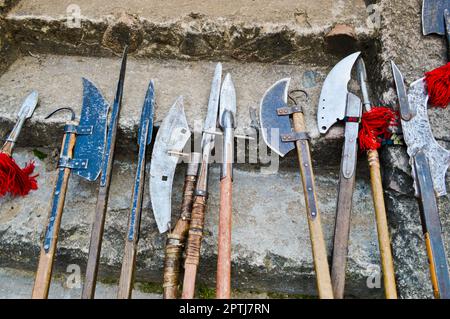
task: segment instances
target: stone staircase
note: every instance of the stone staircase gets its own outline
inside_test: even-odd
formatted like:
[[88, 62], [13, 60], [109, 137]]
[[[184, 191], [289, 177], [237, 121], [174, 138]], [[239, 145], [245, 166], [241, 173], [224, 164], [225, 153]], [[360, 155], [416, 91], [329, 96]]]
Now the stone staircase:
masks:
[[[31, 271], [36, 269], [41, 234], [45, 226], [54, 183], [57, 155], [66, 119], [63, 113], [45, 121], [44, 117], [57, 107], [68, 106], [81, 113], [82, 77], [88, 78], [101, 90], [108, 101], [113, 99], [119, 68], [119, 56], [125, 43], [130, 43], [131, 51], [127, 69], [124, 98], [119, 127], [118, 150], [114, 172], [99, 275], [105, 281], [118, 280], [136, 161], [136, 139], [140, 111], [148, 81], [154, 78], [156, 85], [156, 128], [178, 95], [183, 95], [187, 117], [192, 130], [198, 130], [204, 119], [215, 62], [223, 61], [225, 71], [231, 72], [236, 85], [238, 104], [238, 133], [256, 135], [251, 110], [258, 108], [263, 94], [272, 83], [284, 77], [292, 77], [291, 87], [305, 89], [311, 98], [305, 110], [308, 129], [312, 134], [313, 155], [324, 229], [330, 253], [334, 224], [337, 184], [342, 141], [342, 127], [333, 128], [326, 136], [319, 136], [315, 115], [322, 83], [329, 70], [350, 50], [362, 50], [369, 68], [374, 100], [394, 101], [395, 97], [388, 62], [394, 58], [410, 82], [423, 75], [424, 71], [445, 63], [444, 42], [439, 38], [423, 38], [420, 31], [420, 0], [376, 1], [355, 0], [277, 1], [265, 0], [251, 1], [231, 0], [224, 3], [215, 1], [156, 0], [110, 1], [68, 1], [32, 0], [0, 1], [0, 136], [5, 136], [15, 121], [15, 115], [27, 93], [34, 88], [40, 93], [40, 105], [22, 133], [15, 157], [20, 164], [35, 158], [39, 175], [39, 190], [22, 199], [0, 198], [0, 267]], [[317, 294], [302, 190], [295, 157], [291, 155], [281, 160], [279, 173], [269, 174], [261, 161], [238, 165], [236, 171], [233, 240], [233, 287], [239, 290], [313, 296]], [[428, 297], [432, 295], [417, 206], [414, 198], [406, 153], [402, 146], [383, 150], [384, 178], [399, 290], [403, 298]], [[383, 289], [369, 289], [367, 282], [379, 269], [379, 253], [366, 159], [361, 155], [354, 201], [348, 269], [347, 292], [349, 297], [383, 298]], [[84, 271], [86, 261], [97, 186], [72, 176], [59, 241], [55, 276], [67, 276], [67, 265], [77, 264]], [[150, 198], [146, 192], [136, 276], [139, 282], [161, 283], [165, 240], [158, 232], [150, 208]], [[212, 166], [211, 191], [199, 281], [203, 285], [214, 287], [216, 265], [219, 167]], [[331, 39], [326, 36], [337, 23], [355, 27], [356, 45], [336, 52]], [[448, 140], [448, 110], [431, 110], [430, 116], [437, 138], [446, 145]], [[180, 165], [174, 187], [174, 220], [181, 201], [181, 191], [185, 166]], [[446, 198], [441, 201], [443, 228], [449, 230], [450, 220], [445, 213], [450, 204]], [[370, 18], [375, 18], [381, 17], [380, 24], [373, 27]], [[256, 146], [250, 144], [239, 151], [246, 153]]]

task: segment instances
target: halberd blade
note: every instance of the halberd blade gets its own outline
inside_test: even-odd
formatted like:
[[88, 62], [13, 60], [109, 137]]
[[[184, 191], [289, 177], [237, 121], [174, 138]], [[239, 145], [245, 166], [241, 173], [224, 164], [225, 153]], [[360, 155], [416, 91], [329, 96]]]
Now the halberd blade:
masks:
[[446, 33], [445, 30], [444, 9], [450, 9], [450, 0], [424, 0], [422, 10], [422, 27], [424, 35], [435, 34], [443, 35]]
[[81, 134], [77, 136], [77, 140], [74, 150], [74, 158], [88, 160], [87, 169], [72, 169], [73, 173], [90, 181], [97, 180], [101, 170], [106, 137], [107, 128], [106, 124], [109, 106], [97, 88], [87, 79], [83, 79], [83, 103], [79, 125], [81, 127], [87, 127], [92, 128], [92, 134], [86, 135]]
[[23, 103], [21, 108], [19, 112], [18, 113], [18, 118], [23, 118], [21, 117], [27, 118], [25, 119], [31, 118], [38, 103], [39, 97], [38, 92], [34, 91], [28, 95], [28, 96]]
[[318, 126], [320, 133], [325, 134], [337, 121], [345, 119], [346, 106], [348, 89], [347, 87], [350, 80], [353, 67], [360, 55], [359, 51], [348, 56], [335, 65], [326, 78], [322, 88], [317, 115]]
[[162, 123], [155, 140], [152, 157], [150, 172], [150, 193], [154, 216], [160, 233], [164, 233], [170, 229], [171, 215], [171, 204], [173, 180], [176, 168], [179, 158], [176, 154], [181, 152], [189, 139], [191, 135], [184, 111], [183, 100], [181, 96], [175, 103]]
[[290, 84], [290, 78], [286, 78], [278, 81], [272, 87], [268, 89], [264, 95], [260, 105], [260, 118], [262, 135], [265, 142], [273, 151], [283, 157], [296, 147], [294, 143], [285, 143], [281, 142], [281, 135], [292, 133], [292, 127], [290, 118], [287, 116], [278, 116], [277, 109], [287, 105], [289, 82]]

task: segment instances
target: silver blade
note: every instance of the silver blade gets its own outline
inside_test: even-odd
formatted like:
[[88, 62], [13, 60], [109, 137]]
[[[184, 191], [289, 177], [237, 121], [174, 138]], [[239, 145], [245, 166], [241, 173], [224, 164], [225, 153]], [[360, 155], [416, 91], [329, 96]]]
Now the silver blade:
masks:
[[408, 100], [407, 93], [403, 76], [395, 63], [392, 60], [391, 65], [397, 92], [400, 109], [401, 116], [403, 120], [408, 121], [412, 119], [415, 115], [415, 110], [411, 109], [410, 105]]
[[30, 93], [23, 103], [21, 108], [18, 114], [18, 118], [23, 118], [23, 117], [27, 119], [31, 118], [38, 103], [39, 97], [38, 92], [36, 91], [32, 91], [34, 92]]
[[181, 152], [189, 139], [191, 135], [184, 111], [183, 100], [181, 96], [175, 103], [162, 123], [155, 140], [152, 157], [150, 172], [150, 192], [154, 216], [160, 233], [164, 233], [170, 229], [172, 188], [174, 176], [179, 157], [171, 152]]
[[[207, 115], [204, 123], [203, 130], [207, 132], [212, 132], [216, 131], [219, 106], [220, 91], [222, 78], [222, 64], [218, 63], [216, 66], [214, 75], [213, 80], [211, 86], [211, 90], [209, 99]], [[209, 142], [214, 143], [215, 135], [211, 134], [205, 134], [204, 132], [202, 142], [202, 148], [204, 148], [206, 143]]]
[[422, 10], [422, 29], [424, 35], [435, 34], [444, 35], [445, 33], [444, 9], [450, 9], [450, 0], [424, 0]]
[[348, 56], [339, 62], [329, 73], [323, 85], [319, 102], [317, 117], [318, 125], [320, 133], [324, 134], [338, 121], [344, 119], [346, 110], [347, 94], [348, 90], [347, 87], [351, 77], [351, 72], [356, 61], [360, 55], [360, 51]]
[[234, 118], [236, 114], [236, 93], [234, 85], [230, 74], [228, 73], [225, 78], [222, 88], [220, 96], [220, 108], [219, 117], [220, 125], [223, 129], [224, 125], [225, 127], [223, 115], [227, 112], [231, 113], [233, 117], [233, 124], [235, 128], [235, 123]]

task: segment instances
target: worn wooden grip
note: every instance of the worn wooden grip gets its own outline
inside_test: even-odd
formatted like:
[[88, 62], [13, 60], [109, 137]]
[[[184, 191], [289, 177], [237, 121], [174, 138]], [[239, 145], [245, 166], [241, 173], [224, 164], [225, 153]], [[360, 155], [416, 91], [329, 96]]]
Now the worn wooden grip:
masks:
[[429, 260], [430, 274], [432, 283], [433, 291], [435, 298], [438, 299], [440, 298], [440, 293], [439, 288], [438, 279], [436, 271], [435, 262], [430, 238], [429, 233], [425, 233], [425, 237], [427, 253]]
[[[296, 144], [302, 180], [304, 187], [305, 198], [311, 242], [319, 295], [320, 299], [332, 299], [333, 295], [330, 272], [328, 263], [326, 247], [317, 202], [317, 198], [315, 190], [313, 171], [311, 167], [312, 163], [310, 155], [309, 143], [306, 141], [298, 141]], [[297, 132], [304, 132], [306, 128], [303, 113], [295, 113], [293, 116], [294, 130]], [[306, 186], [308, 185], [307, 176], [311, 176], [311, 186]], [[314, 194], [312, 201], [310, 201], [309, 196], [310, 191]], [[311, 208], [312, 204], [316, 207], [316, 211], [312, 212]], [[316, 215], [313, 219], [311, 215], [313, 213]], [[306, 188], [311, 187], [311, 191]], [[303, 160], [304, 157], [306, 161]]]
[[195, 186], [196, 180], [196, 176], [192, 176], [186, 175], [181, 210], [181, 215], [172, 232], [168, 235], [165, 252], [164, 279], [163, 287], [164, 291], [163, 295], [164, 299], [176, 299], [178, 295], [179, 278], [181, 266], [181, 259], [189, 228], [191, 213], [194, 197]]
[[117, 299], [130, 299], [132, 295], [133, 284], [134, 280], [135, 265], [137, 253], [137, 248], [136, 244], [132, 241], [126, 240], [125, 245], [123, 262], [121, 270], [118, 291], [117, 295]]
[[[52, 206], [50, 210], [49, 215], [56, 209], [56, 213], [53, 230], [53, 239], [47, 253], [44, 247], [44, 243], [41, 244], [41, 248], [38, 266], [35, 279], [32, 295], [32, 299], [47, 299], [50, 286], [53, 267], [56, 251], [59, 232], [64, 208], [66, 194], [71, 171], [69, 168], [60, 168], [59, 171], [58, 179], [62, 178], [61, 186], [57, 201], [52, 200]], [[67, 156], [72, 159], [73, 155], [73, 151], [76, 141], [76, 134], [65, 134], [62, 145], [62, 152], [64, 152], [67, 137], [70, 138], [67, 150]], [[53, 198], [57, 196], [54, 191]]]
[[193, 205], [190, 225], [186, 250], [185, 271], [182, 298], [185, 299], [191, 299], [194, 297], [197, 268], [199, 264], [201, 244], [202, 240], [206, 207], [206, 197], [202, 196], [196, 196]]
[[219, 221], [219, 232], [217, 272], [216, 293], [216, 299], [231, 299], [231, 240], [232, 218], [232, 181], [231, 174], [221, 180], [220, 192], [221, 196], [220, 198]]
[[386, 299], [397, 299], [397, 294], [394, 268], [388, 224], [384, 198], [378, 151], [373, 150], [368, 152], [368, 161], [370, 169], [372, 192], [376, 217], [376, 220], [381, 259], [385, 293]]
[[339, 183], [335, 225], [333, 246], [331, 275], [334, 298], [339, 299], [343, 299], [344, 297], [346, 270], [351, 217], [353, 192], [355, 185], [355, 175], [354, 173], [350, 179], [345, 178], [341, 169]]

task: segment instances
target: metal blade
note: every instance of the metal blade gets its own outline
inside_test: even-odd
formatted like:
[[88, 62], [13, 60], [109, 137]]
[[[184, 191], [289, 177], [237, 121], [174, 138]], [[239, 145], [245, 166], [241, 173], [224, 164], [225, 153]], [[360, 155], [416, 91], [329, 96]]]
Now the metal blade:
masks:
[[392, 60], [391, 64], [397, 92], [400, 109], [401, 116], [404, 121], [408, 121], [412, 119], [415, 115], [415, 110], [411, 108], [408, 100], [407, 93], [403, 76], [395, 63]]
[[344, 119], [345, 115], [348, 89], [347, 87], [350, 80], [353, 67], [356, 61], [360, 57], [360, 52], [357, 52], [348, 56], [335, 65], [328, 75], [323, 85], [319, 102], [317, 117], [318, 125], [320, 133], [324, 134], [337, 122]]
[[424, 35], [435, 34], [443, 35], [447, 32], [445, 30], [444, 9], [450, 9], [450, 0], [424, 0], [422, 10], [422, 27]]
[[153, 126], [154, 108], [155, 98], [154, 83], [152, 79], [149, 84], [144, 103], [144, 106], [142, 111], [139, 130], [138, 135], [138, 146], [142, 145], [143, 141], [150, 145], [152, 140], [151, 138], [153, 131]]
[[21, 108], [17, 116], [19, 119], [22, 118], [28, 119], [31, 118], [38, 103], [39, 97], [38, 92], [36, 91], [32, 91], [34, 92], [30, 93], [23, 103]]
[[292, 132], [292, 127], [290, 118], [287, 116], [278, 116], [277, 109], [287, 105], [289, 82], [290, 84], [290, 78], [286, 78], [278, 81], [272, 87], [268, 89], [264, 95], [260, 105], [260, 118], [262, 135], [265, 142], [273, 151], [283, 157], [288, 153], [295, 148], [295, 143], [287, 143], [281, 142], [281, 134], [288, 134]]
[[[207, 115], [204, 124], [203, 130], [206, 132], [212, 132], [216, 131], [217, 125], [217, 120], [219, 108], [219, 102], [221, 85], [222, 77], [222, 64], [218, 63], [216, 66], [214, 75], [213, 80], [211, 86], [210, 98], [209, 99]], [[215, 136], [216, 135], [205, 133], [204, 132], [202, 140], [202, 148], [204, 148], [207, 142], [213, 143], [211, 146], [211, 150], [214, 146]]]
[[154, 216], [160, 233], [164, 233], [170, 229], [172, 188], [175, 171], [179, 157], [170, 152], [181, 152], [189, 139], [191, 135], [184, 111], [183, 100], [181, 96], [175, 103], [162, 123], [155, 140], [152, 157], [150, 172], [150, 192]]
[[233, 127], [237, 127], [234, 119], [236, 114], [236, 93], [234, 85], [230, 74], [228, 73], [225, 78], [224, 82], [222, 86], [220, 97], [220, 106], [219, 117], [220, 125], [223, 129], [225, 127], [224, 118], [225, 113], [230, 112], [233, 118]]
[[109, 106], [99, 91], [91, 82], [86, 79], [83, 79], [83, 103], [79, 125], [79, 126], [92, 127], [92, 134], [88, 135], [78, 135], [74, 151], [74, 158], [81, 159], [85, 159], [88, 161], [88, 165], [87, 169], [76, 169], [72, 170], [73, 173], [90, 181], [93, 181], [97, 179], [101, 171], [103, 154], [104, 154], [107, 126], [106, 124]]

